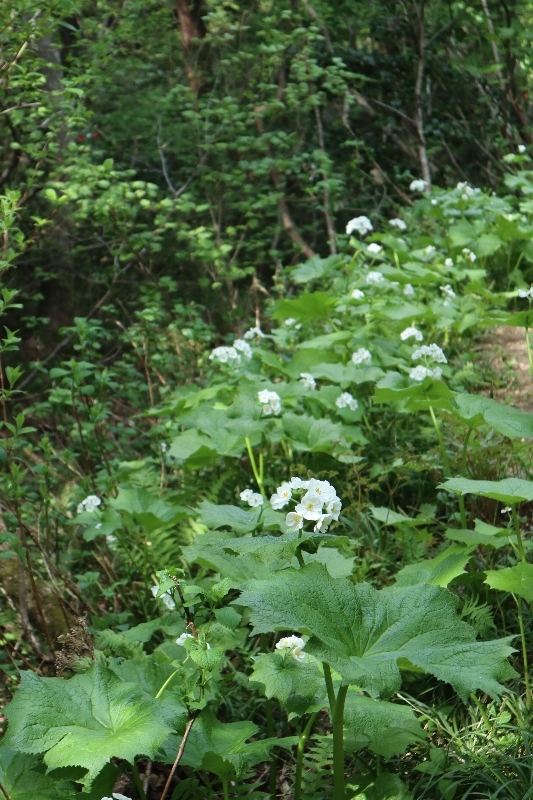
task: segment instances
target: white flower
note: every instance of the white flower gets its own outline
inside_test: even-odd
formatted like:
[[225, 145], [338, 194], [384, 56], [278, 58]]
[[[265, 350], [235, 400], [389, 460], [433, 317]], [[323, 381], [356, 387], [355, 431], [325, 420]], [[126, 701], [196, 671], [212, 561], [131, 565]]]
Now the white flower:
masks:
[[[162, 600], [166, 607], [170, 610], [174, 610], [176, 607], [175, 603], [170, 593], [166, 592], [157, 599]], [[151, 592], [154, 597], [156, 597], [160, 586], [156, 585], [151, 587]]]
[[442, 286], [441, 285], [440, 289], [446, 297], [452, 299], [456, 298], [456, 294], [449, 283], [448, 285]]
[[426, 188], [426, 183], [424, 180], [420, 179], [416, 179], [411, 182], [411, 183], [409, 187], [411, 191], [416, 192], [414, 191], [423, 192]]
[[272, 508], [276, 510], [283, 508], [290, 500], [292, 496], [292, 488], [290, 483], [284, 483], [276, 489], [276, 493], [271, 496], [270, 501]]
[[356, 288], [351, 292], [351, 297], [356, 300], [362, 300], [365, 296], [363, 291], [357, 288]]
[[373, 230], [372, 224], [368, 217], [364, 216], [359, 216], [349, 221], [346, 226], [346, 232], [349, 236], [353, 231], [356, 231], [362, 236]]
[[248, 499], [248, 504], [252, 507], [258, 507], [264, 504], [264, 499], [262, 495], [258, 493], [252, 493], [252, 494]]
[[404, 220], [403, 220], [399, 218], [389, 219], [389, 224], [394, 227], [401, 231], [405, 231], [407, 229], [407, 225]]
[[306, 657], [302, 650], [305, 645], [304, 640], [299, 637], [293, 635], [288, 637], [284, 637], [277, 642], [276, 649], [281, 650], [286, 650], [288, 655], [292, 656], [296, 661], [301, 661]]
[[106, 542], [109, 547], [113, 547], [116, 543], [117, 541], [117, 537], [112, 535], [106, 535], [105, 540], [106, 538]]
[[413, 286], [409, 283], [404, 286], [403, 293], [406, 296], [414, 296], [415, 292]]
[[533, 299], [533, 285], [529, 290], [519, 289], [518, 291], [518, 295], [520, 298], [524, 298]]
[[422, 381], [427, 377], [438, 379], [442, 376], [442, 371], [440, 367], [437, 367], [433, 369], [419, 365], [411, 370], [409, 377], [414, 380], [418, 381]]
[[341, 409], [348, 407], [353, 411], [357, 410], [358, 405], [358, 401], [348, 392], [344, 392], [336, 399], [336, 406]]
[[309, 486], [309, 480], [303, 480], [297, 477], [292, 477], [288, 485], [293, 489], [298, 489], [307, 490]]
[[369, 285], [376, 285], [381, 284], [385, 282], [385, 278], [380, 272], [374, 271], [369, 271], [366, 277], [366, 283]]
[[502, 508], [500, 513], [503, 515], [508, 514], [512, 512], [512, 508], [509, 506], [504, 506], [506, 507]]
[[329, 514], [322, 514], [319, 518], [314, 527], [314, 532], [321, 533], [325, 533], [328, 529], [329, 526], [333, 520], [333, 516]]
[[252, 350], [249, 344], [243, 339], [236, 339], [233, 344], [235, 350], [239, 351], [243, 354], [245, 358], [250, 359], [252, 356]]
[[321, 515], [324, 501], [321, 497], [316, 494], [311, 494], [307, 493], [302, 499], [300, 503], [296, 505], [295, 512], [307, 520], [318, 520]]
[[339, 498], [335, 497], [326, 504], [326, 510], [327, 514], [331, 516], [333, 520], [338, 520], [340, 512], [342, 508], [342, 504]]
[[428, 358], [439, 363], [448, 363], [445, 355], [441, 348], [433, 342], [431, 345], [424, 345], [413, 352], [411, 356], [413, 360], [418, 360], [424, 357]]
[[323, 481], [315, 479], [311, 479], [309, 482], [308, 491], [301, 502], [305, 503], [310, 497], [315, 496], [319, 497], [322, 501], [322, 503], [326, 503], [336, 498], [336, 489], [327, 481]]
[[286, 520], [285, 520], [287, 528], [291, 531], [295, 531], [299, 530], [303, 527], [304, 519], [303, 515], [293, 512], [289, 512], [286, 516]]
[[463, 248], [462, 253], [468, 257], [472, 261], [470, 262], [474, 262], [477, 260], [477, 256], [472, 251], [467, 248]]
[[91, 513], [95, 511], [97, 507], [101, 505], [102, 501], [98, 496], [94, 495], [88, 495], [82, 502], [78, 504], [77, 509], [77, 513], [80, 514], [84, 512], [88, 512]]
[[109, 797], [103, 797], [102, 800], [129, 800], [131, 799], [122, 794], [117, 792], [113, 792], [111, 798]]
[[220, 363], [231, 363], [233, 362], [240, 363], [241, 358], [235, 347], [226, 347], [222, 346], [214, 349], [209, 356], [210, 360], [218, 361]]
[[527, 148], [526, 147], [524, 144], [520, 144], [519, 146], [518, 144], [518, 152], [521, 154], [525, 153]]
[[428, 245], [425, 249], [425, 253], [429, 255], [433, 255], [436, 251], [436, 248], [432, 245]]
[[316, 382], [312, 374], [308, 373], [300, 373], [300, 381], [304, 387], [312, 390], [316, 389]]
[[454, 265], [453, 259], [449, 257], [445, 259], [444, 264], [447, 267], [453, 267]]
[[264, 416], [268, 416], [272, 414], [277, 414], [281, 412], [281, 399], [277, 393], [266, 389], [258, 392], [258, 401], [263, 404], [262, 412]]
[[251, 498], [254, 493], [252, 489], [249, 488], [244, 490], [240, 493], [240, 498], [241, 500], [246, 502]]
[[416, 341], [423, 341], [423, 334], [414, 326], [410, 326], [400, 333], [400, 338], [403, 342], [412, 337], [414, 337]]
[[295, 324], [296, 320], [297, 319], [291, 318], [289, 318], [285, 320], [285, 326], [287, 327], [291, 327]]
[[367, 251], [374, 254], [378, 254], [383, 251], [381, 250], [383, 249], [379, 244], [375, 243], [368, 244]]
[[258, 337], [263, 338], [265, 336], [259, 327], [253, 327], [244, 333], [243, 337], [246, 341], [255, 338], [253, 337]]
[[365, 364], [370, 364], [372, 357], [370, 352], [365, 348], [360, 348], [353, 353], [351, 358], [352, 362], [356, 365]]
[[186, 640], [195, 637], [191, 634], [186, 632], [183, 632], [176, 640], [176, 644], [183, 646]]

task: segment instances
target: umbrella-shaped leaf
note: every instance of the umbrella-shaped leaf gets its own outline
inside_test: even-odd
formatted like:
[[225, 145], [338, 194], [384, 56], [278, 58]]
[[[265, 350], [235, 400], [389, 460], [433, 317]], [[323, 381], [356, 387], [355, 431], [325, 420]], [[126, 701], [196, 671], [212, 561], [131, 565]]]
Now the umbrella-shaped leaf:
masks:
[[353, 585], [349, 580], [341, 578], [333, 579], [322, 565], [310, 564], [299, 570], [285, 570], [271, 575], [267, 580], [250, 582], [237, 603], [250, 607], [255, 633], [288, 630], [311, 634], [305, 650], [320, 660], [328, 662], [342, 676], [345, 683], [358, 685], [376, 694], [389, 695], [400, 688], [401, 678], [397, 662], [400, 658], [452, 685], [463, 698], [478, 689], [497, 697], [502, 689], [500, 681], [514, 673], [506, 661], [512, 650], [509, 645], [509, 638], [496, 641], [476, 642], [474, 629], [457, 618], [455, 597], [444, 589], [427, 584], [405, 587], [387, 587], [379, 591], [367, 584]]
[[463, 495], [468, 494], [472, 494], [493, 499], [509, 505], [533, 500], [533, 483], [522, 479], [513, 478], [509, 478], [499, 481], [477, 480], [471, 480], [463, 478], [454, 478], [446, 481], [438, 487], [451, 492], [457, 492]]
[[426, 734], [409, 706], [378, 700], [361, 695], [353, 691], [349, 691], [346, 698], [344, 717], [344, 724], [346, 731], [346, 749], [358, 750], [366, 747], [379, 755], [390, 758], [394, 755], [404, 753], [408, 746], [417, 741], [421, 741], [425, 738]]
[[59, 787], [57, 780], [45, 774], [46, 767], [39, 758], [33, 755], [22, 753], [5, 746], [0, 746], [0, 782], [9, 800], [70, 800], [76, 796], [73, 790]]
[[297, 716], [313, 711], [319, 710], [326, 706], [324, 676], [317, 661], [306, 653], [302, 661], [298, 661], [289, 654], [275, 652], [261, 655], [256, 659], [253, 673], [250, 677], [252, 681], [264, 684], [264, 692], [267, 698], [276, 697], [284, 708], [293, 716]]
[[496, 570], [487, 571], [485, 581], [491, 588], [512, 593], [518, 595], [530, 603], [533, 602], [533, 564], [527, 563], [520, 563], [512, 567]]

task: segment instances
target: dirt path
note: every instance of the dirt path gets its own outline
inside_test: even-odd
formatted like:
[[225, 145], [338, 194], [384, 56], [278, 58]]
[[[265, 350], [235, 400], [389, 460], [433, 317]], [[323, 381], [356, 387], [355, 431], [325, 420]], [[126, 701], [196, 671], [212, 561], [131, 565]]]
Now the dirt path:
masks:
[[525, 340], [524, 328], [500, 326], [490, 331], [490, 336], [485, 339], [483, 349], [491, 367], [498, 377], [497, 385], [494, 386], [493, 395], [495, 400], [508, 403], [526, 411], [533, 412], [533, 379], [531, 375]]

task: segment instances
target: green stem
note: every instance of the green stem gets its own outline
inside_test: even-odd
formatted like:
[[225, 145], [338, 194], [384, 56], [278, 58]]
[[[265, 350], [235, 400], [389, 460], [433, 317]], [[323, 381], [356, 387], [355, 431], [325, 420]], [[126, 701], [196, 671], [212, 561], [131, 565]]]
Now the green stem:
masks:
[[[473, 430], [473, 427], [469, 427], [468, 431], [465, 437], [462, 450], [461, 467], [461, 476], [466, 479], [466, 463], [469, 440]], [[459, 504], [461, 516], [461, 525], [463, 529], [467, 529], [467, 518], [463, 495], [459, 495]]]
[[229, 800], [229, 794], [228, 781], [222, 777], [222, 781], [223, 795], [224, 800]]
[[517, 605], [522, 651], [524, 667], [524, 679], [526, 694], [526, 706], [529, 710], [531, 707], [531, 699], [532, 699], [530, 682], [529, 677], [529, 670], [527, 654], [527, 650], [524, 627], [523, 616], [522, 611], [521, 598], [517, 597], [513, 594], [513, 596]]
[[533, 355], [531, 351], [531, 348], [529, 334], [529, 330], [527, 326], [525, 328], [525, 333], [526, 345], [531, 374], [533, 375]]
[[296, 556], [301, 569], [302, 568], [306, 565], [305, 564], [300, 548], [299, 548], [295, 550], [296, 554]]
[[132, 771], [133, 781], [136, 789], [139, 795], [140, 800], [147, 800], [136, 764], [134, 762], [132, 765]]
[[491, 731], [491, 727], [489, 719], [487, 714], [482, 704], [473, 692], [469, 694], [471, 698], [477, 707], [481, 715], [488, 733], [492, 732]]
[[297, 750], [297, 755], [294, 788], [294, 800], [301, 800], [302, 796], [302, 785], [303, 763], [303, 758], [305, 750], [305, 746], [310, 733], [319, 712], [315, 712], [310, 717], [304, 729], [299, 738]]
[[181, 667], [180, 667], [174, 671], [167, 679], [161, 687], [157, 694], [156, 693], [155, 699], [159, 698], [170, 683], [176, 674], [180, 671]]
[[524, 564], [526, 561], [526, 557], [523, 544], [520, 528], [518, 515], [517, 514], [515, 504], [512, 507], [512, 514], [515, 531], [516, 532], [518, 549], [521, 560]]
[[348, 686], [340, 686], [335, 703], [335, 710], [333, 714], [333, 769], [334, 773], [333, 780], [333, 800], [345, 800], [344, 761], [344, 743], [343, 739], [344, 727], [344, 707]]
[[335, 695], [331, 673], [329, 665], [325, 662], [322, 663], [323, 671], [326, 684], [331, 717], [332, 719], [335, 711], [335, 706], [336, 702]]
[[[447, 475], [451, 477], [451, 468], [444, 442], [433, 408], [429, 405], [429, 410], [438, 439], [441, 455]], [[458, 497], [458, 501], [461, 519], [461, 524], [463, 528], [466, 528], [466, 510], [463, 496], [459, 493]]]
[[251, 446], [250, 438], [246, 437], [245, 439], [247, 450], [255, 480], [262, 495], [265, 496], [263, 485], [263, 479], [262, 475], [263, 467], [263, 463], [262, 454], [260, 454], [260, 466], [259, 470], [258, 470], [253, 452]]
[[[271, 760], [269, 766], [269, 790], [272, 800], [275, 800], [277, 789], [277, 771], [275, 750], [273, 750]], [[269, 738], [274, 738], [275, 734], [274, 721], [272, 711], [272, 702], [268, 697], [265, 702], [266, 711], [267, 731]]]

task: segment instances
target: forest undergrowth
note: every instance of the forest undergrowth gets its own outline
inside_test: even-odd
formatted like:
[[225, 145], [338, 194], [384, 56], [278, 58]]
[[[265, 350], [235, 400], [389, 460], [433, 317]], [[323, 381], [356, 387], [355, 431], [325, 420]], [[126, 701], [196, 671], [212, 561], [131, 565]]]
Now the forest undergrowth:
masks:
[[[170, 279], [144, 285], [142, 306], [123, 324], [113, 302], [63, 332], [72, 342], [72, 356], [40, 370], [34, 393], [16, 390], [24, 375], [17, 362], [18, 336], [7, 329], [4, 340], [1, 546], [4, 734], [0, 748], [0, 789], [7, 800], [63, 798], [199, 798], [276, 797], [382, 800], [397, 798], [533, 797], [531, 653], [532, 649], [531, 464], [532, 414], [504, 402], [510, 375], [481, 354], [495, 327], [522, 330], [530, 365], [533, 290], [527, 282], [533, 231], [530, 203], [533, 181], [527, 154], [516, 156], [518, 168], [501, 197], [463, 184], [445, 191], [414, 181], [415, 203], [394, 218], [360, 216], [350, 220], [339, 253], [283, 269], [257, 317], [224, 335], [206, 323], [201, 306], [181, 303], [177, 285]], [[16, 260], [20, 232], [6, 196], [4, 231]], [[4, 313], [19, 302], [16, 293], [3, 289]]]

